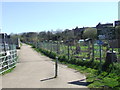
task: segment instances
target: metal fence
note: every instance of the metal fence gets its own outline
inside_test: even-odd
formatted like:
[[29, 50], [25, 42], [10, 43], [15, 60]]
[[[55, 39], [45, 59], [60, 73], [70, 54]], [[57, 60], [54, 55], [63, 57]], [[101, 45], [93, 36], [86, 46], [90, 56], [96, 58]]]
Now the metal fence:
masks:
[[[51, 52], [58, 53], [60, 55], [65, 55], [69, 57], [69, 58], [74, 57], [76, 58], [85, 60], [86, 59], [90, 59], [92, 56], [92, 51], [91, 46], [87, 43], [89, 42], [85, 43], [87, 42], [83, 43], [85, 42], [81, 43], [76, 43], [73, 45], [63, 43], [57, 42], [59, 43], [55, 42], [39, 42], [37, 43], [30, 43], [34, 45], [35, 45], [36, 48], [42, 48]], [[95, 59], [98, 59], [99, 55], [99, 46], [97, 45], [95, 45], [95, 52], [94, 50], [95, 54]], [[105, 58], [105, 52], [102, 52], [102, 57]], [[104, 50], [104, 48], [101, 49]]]
[[[88, 42], [76, 43], [73, 45], [63, 43], [57, 42], [59, 43], [55, 42], [39, 42], [35, 43], [36, 42], [32, 43], [30, 44], [32, 44], [37, 48], [42, 48], [51, 52], [53, 52], [57, 54], [58, 53], [59, 55], [63, 55], [68, 56], [68, 58], [74, 57], [80, 59], [84, 60], [91, 59], [92, 57], [92, 47]], [[99, 48], [100, 48], [98, 44], [94, 44], [94, 56], [95, 58], [94, 59], [96, 60], [100, 60], [100, 55]], [[103, 46], [101, 48], [101, 56], [102, 60], [105, 60], [106, 59], [107, 47]], [[115, 52], [116, 50], [117, 57], [119, 62], [120, 57], [119, 56], [118, 49], [114, 49]], [[110, 49], [111, 51], [111, 48]]]
[[6, 71], [14, 67], [15, 67], [15, 66], [17, 62], [17, 50], [15, 49], [13, 50], [9, 50], [5, 52], [0, 52], [0, 74], [1, 74]]

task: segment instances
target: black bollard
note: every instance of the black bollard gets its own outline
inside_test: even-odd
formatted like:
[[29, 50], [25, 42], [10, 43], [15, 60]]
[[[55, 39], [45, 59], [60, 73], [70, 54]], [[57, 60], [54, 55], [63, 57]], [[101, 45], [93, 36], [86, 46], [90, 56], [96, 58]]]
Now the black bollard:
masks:
[[56, 55], [55, 67], [55, 78], [57, 78], [58, 74], [58, 57]]

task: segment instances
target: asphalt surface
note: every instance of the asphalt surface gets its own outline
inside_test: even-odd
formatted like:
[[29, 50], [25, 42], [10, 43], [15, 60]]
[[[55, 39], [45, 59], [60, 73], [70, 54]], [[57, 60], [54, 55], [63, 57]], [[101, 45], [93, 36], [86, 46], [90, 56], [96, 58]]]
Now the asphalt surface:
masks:
[[32, 49], [29, 45], [23, 44], [20, 51], [18, 51], [18, 53], [19, 57], [18, 62], [15, 69], [10, 73], [6, 74], [2, 76], [2, 88], [85, 88], [87, 89], [86, 85], [88, 84], [85, 81], [86, 76], [80, 73], [75, 70], [71, 69], [64, 65], [60, 64], [58, 66], [58, 77], [56, 78], [54, 78], [55, 68], [55, 62], [54, 62], [49, 58], [45, 56], [38, 53]]

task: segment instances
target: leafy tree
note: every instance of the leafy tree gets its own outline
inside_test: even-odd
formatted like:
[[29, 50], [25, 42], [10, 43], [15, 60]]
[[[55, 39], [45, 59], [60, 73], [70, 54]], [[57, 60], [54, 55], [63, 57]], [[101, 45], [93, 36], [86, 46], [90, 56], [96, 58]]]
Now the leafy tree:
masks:
[[83, 33], [83, 37], [86, 38], [90, 38], [91, 39], [92, 47], [92, 61], [94, 61], [94, 41], [97, 37], [97, 29], [95, 28], [88, 27], [90, 28], [86, 28]]
[[37, 39], [38, 33], [34, 32], [29, 32], [27, 33], [23, 33], [21, 34], [21, 38], [20, 38], [22, 42], [37, 42], [38, 38]]
[[98, 29], [94, 28], [89, 27], [88, 29], [87, 27], [83, 33], [83, 37], [85, 38], [89, 38], [94, 40], [95, 38], [96, 40], [97, 34], [97, 30]]
[[9, 36], [10, 38], [10, 40], [8, 40], [9, 44], [16, 44], [17, 43], [17, 39], [20, 38], [20, 35], [11, 33]]

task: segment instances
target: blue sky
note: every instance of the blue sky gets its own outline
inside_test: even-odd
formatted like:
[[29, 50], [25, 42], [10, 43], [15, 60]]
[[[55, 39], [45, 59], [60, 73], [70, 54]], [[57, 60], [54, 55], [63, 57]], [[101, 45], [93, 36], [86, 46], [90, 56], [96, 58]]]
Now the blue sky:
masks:
[[96, 26], [99, 22], [104, 23], [112, 23], [116, 20], [118, 19], [118, 3], [116, 2], [3, 2], [2, 5], [2, 32], [5, 32], [9, 34], [12, 33], [32, 32], [49, 31], [53, 30], [62, 29], [62, 30], [75, 28], [76, 26], [81, 27], [87, 27], [85, 26], [91, 27]]

